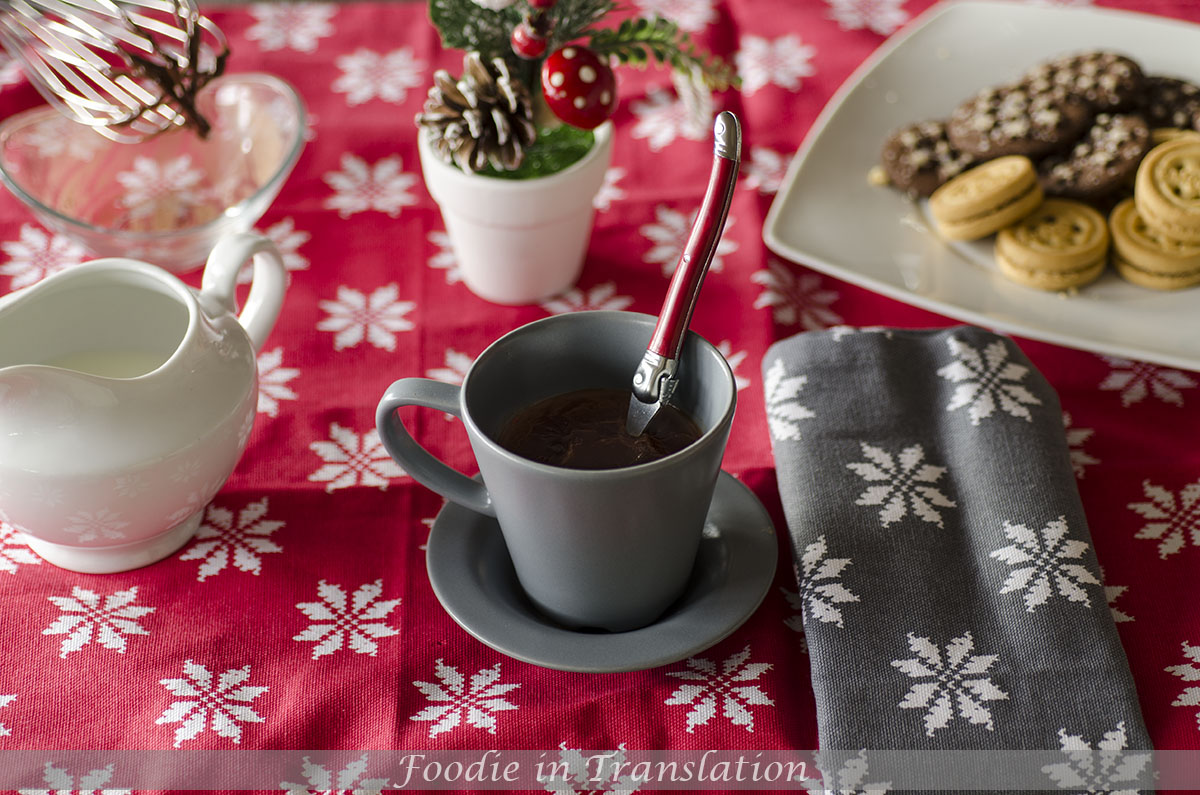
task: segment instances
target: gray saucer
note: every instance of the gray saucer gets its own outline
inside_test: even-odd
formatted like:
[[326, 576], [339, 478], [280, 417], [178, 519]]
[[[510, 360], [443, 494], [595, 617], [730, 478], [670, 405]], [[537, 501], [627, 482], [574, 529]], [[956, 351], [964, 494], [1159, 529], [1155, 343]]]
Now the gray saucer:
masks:
[[772, 520], [754, 494], [728, 473], [720, 473], [693, 574], [683, 595], [656, 623], [644, 628], [623, 633], [579, 632], [560, 627], [533, 608], [520, 587], [496, 521], [450, 502], [436, 517], [427, 545], [427, 567], [434, 593], [452, 618], [477, 639], [510, 657], [551, 669], [597, 673], [649, 669], [688, 657], [726, 638], [754, 612], [768, 591], [776, 570], [777, 542]]

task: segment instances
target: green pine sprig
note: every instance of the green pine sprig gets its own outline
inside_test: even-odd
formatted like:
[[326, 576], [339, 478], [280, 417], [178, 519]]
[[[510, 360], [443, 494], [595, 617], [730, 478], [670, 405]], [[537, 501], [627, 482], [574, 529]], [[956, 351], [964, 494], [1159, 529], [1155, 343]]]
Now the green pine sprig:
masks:
[[513, 28], [521, 21], [522, 15], [516, 5], [496, 11], [485, 8], [470, 0], [429, 0], [429, 10], [430, 20], [438, 30], [445, 48], [466, 51], [476, 50], [486, 59], [497, 56], [508, 58], [511, 54], [510, 38]]
[[657, 17], [625, 19], [618, 27], [592, 31], [588, 46], [599, 55], [615, 57], [620, 63], [640, 67], [646, 66], [652, 58], [660, 64], [669, 65], [679, 71], [689, 73], [698, 68], [709, 88], [713, 90], [723, 90], [740, 82], [733, 67], [718, 56], [699, 51], [687, 33], [680, 30], [674, 22]]

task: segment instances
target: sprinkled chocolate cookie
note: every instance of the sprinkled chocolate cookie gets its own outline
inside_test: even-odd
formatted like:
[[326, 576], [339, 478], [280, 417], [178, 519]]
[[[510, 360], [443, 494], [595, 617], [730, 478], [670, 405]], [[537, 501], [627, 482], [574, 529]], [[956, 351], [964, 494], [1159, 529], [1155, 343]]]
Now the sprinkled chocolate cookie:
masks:
[[895, 131], [884, 143], [881, 156], [883, 166], [892, 184], [911, 196], [927, 197], [948, 180], [974, 164], [974, 158], [959, 151], [951, 145], [946, 135], [945, 124], [940, 119], [908, 125]]
[[1144, 87], [1139, 99], [1139, 111], [1146, 119], [1152, 128], [1169, 128], [1188, 129], [1200, 123], [1200, 87], [1187, 81], [1175, 78], [1162, 76], [1147, 76], [1144, 81]]
[[1079, 141], [1066, 153], [1049, 157], [1039, 164], [1039, 181], [1047, 195], [1095, 201], [1128, 184], [1142, 159], [1151, 147], [1150, 127], [1141, 116], [1134, 114], [1115, 114], [1101, 113], [1096, 116], [1091, 127]]
[[1064, 148], [1079, 137], [1087, 127], [1089, 116], [1088, 105], [1069, 96], [1034, 92], [1021, 85], [985, 89], [956, 109], [947, 123], [947, 133], [950, 143], [961, 151], [980, 159], [987, 159], [1008, 155], [1021, 155], [1036, 158]]
[[1144, 78], [1140, 66], [1128, 57], [1108, 51], [1094, 51], [1062, 57], [1039, 65], [1027, 72], [1021, 82], [1034, 92], [1043, 93], [1049, 92], [1078, 98], [1088, 103], [1093, 112], [1110, 112], [1132, 107], [1140, 95]]

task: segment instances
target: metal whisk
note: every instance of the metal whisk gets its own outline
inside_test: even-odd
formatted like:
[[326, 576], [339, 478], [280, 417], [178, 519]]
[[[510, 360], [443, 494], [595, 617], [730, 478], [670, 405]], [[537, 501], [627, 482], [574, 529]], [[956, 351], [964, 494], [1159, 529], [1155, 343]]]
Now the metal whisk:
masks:
[[203, 137], [210, 127], [196, 106], [196, 93], [223, 70], [229, 47], [221, 31], [199, 12], [194, 0], [0, 0], [0, 44], [17, 60], [42, 95], [63, 113], [119, 142], [136, 142], [174, 127], [191, 126]]

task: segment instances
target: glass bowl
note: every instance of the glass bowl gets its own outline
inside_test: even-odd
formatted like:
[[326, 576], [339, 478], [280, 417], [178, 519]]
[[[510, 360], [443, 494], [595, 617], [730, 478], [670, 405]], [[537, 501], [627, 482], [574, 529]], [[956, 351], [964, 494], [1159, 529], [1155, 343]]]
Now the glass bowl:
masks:
[[274, 200], [303, 149], [306, 127], [305, 111], [299, 95], [289, 84], [271, 75], [250, 73], [223, 76], [208, 84], [197, 99], [201, 112], [213, 125], [205, 140], [189, 129], [173, 130], [135, 144], [117, 143], [45, 106], [22, 112], [0, 122], [0, 181], [31, 210], [42, 224], [77, 241], [96, 256], [120, 256], [143, 260], [177, 273], [200, 267], [219, 238], [234, 231], [249, 231]]

